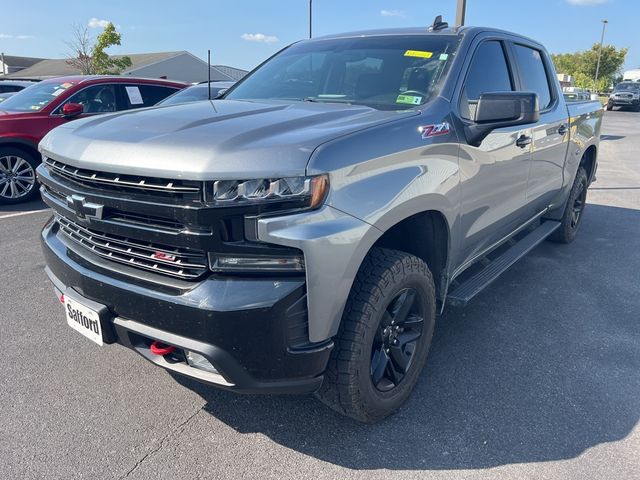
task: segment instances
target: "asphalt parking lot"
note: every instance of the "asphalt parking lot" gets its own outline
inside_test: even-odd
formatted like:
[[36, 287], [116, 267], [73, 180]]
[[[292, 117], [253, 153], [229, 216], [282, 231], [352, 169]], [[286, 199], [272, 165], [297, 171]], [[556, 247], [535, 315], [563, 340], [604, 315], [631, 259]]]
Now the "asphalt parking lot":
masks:
[[640, 113], [606, 112], [597, 178], [589, 193], [589, 205], [577, 240], [569, 247], [544, 243], [511, 269], [465, 309], [448, 310], [438, 323], [428, 365], [414, 394], [398, 414], [375, 426], [360, 425], [331, 412], [311, 397], [275, 397], [241, 396], [213, 389], [170, 375], [120, 346], [99, 347], [67, 327], [61, 307], [45, 277], [38, 233], [49, 214], [40, 202], [0, 209], [0, 350], [0, 478], [315, 478], [353, 478], [618, 479], [640, 478], [640, 186]]

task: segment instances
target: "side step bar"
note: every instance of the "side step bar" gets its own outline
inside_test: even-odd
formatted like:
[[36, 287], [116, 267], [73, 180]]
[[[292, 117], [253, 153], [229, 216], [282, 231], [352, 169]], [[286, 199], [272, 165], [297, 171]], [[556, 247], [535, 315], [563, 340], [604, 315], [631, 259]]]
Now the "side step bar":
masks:
[[460, 307], [466, 306], [468, 302], [490, 284], [512, 265], [544, 240], [560, 226], [560, 222], [554, 221], [544, 221], [540, 226], [524, 237], [481, 270], [459, 285], [451, 292], [447, 296], [447, 304]]

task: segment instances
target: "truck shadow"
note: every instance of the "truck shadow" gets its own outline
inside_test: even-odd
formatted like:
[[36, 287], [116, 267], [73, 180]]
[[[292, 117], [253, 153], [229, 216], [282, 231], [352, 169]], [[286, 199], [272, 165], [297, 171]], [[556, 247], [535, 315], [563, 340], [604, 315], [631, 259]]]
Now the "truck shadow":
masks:
[[352, 469], [477, 469], [515, 463], [536, 462], [573, 458], [594, 446], [623, 439], [635, 427], [640, 415], [640, 325], [637, 321], [640, 232], [640, 211], [590, 204], [578, 239], [570, 246], [545, 243], [512, 268], [464, 310], [449, 309], [438, 323], [428, 364], [416, 389], [407, 404], [395, 415], [376, 425], [362, 425], [334, 413], [311, 397], [276, 397], [240, 396], [175, 377], [180, 383], [197, 392], [207, 401], [205, 410], [240, 433], [262, 433], [278, 444], [327, 462]]

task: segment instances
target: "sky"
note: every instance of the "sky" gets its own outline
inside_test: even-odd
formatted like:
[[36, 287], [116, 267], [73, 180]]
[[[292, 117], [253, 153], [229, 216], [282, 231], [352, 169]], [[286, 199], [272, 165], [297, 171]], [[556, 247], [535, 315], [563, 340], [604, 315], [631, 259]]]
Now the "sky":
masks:
[[[50, 58], [64, 58], [69, 52], [65, 42], [71, 38], [72, 25], [77, 24], [87, 25], [92, 35], [97, 35], [107, 21], [113, 22], [122, 35], [122, 46], [109, 49], [109, 54], [186, 50], [206, 60], [207, 48], [212, 49], [212, 63], [250, 69], [286, 45], [308, 36], [308, 0], [210, 0], [206, 1], [126, 0], [66, 0], [54, 2], [47, 0], [12, 1], [0, 0], [0, 4], [9, 1], [10, 8], [0, 8], [0, 50], [6, 54]], [[562, 53], [588, 49], [600, 40], [603, 19], [609, 20], [604, 43], [629, 48], [625, 69], [640, 67], [640, 45], [638, 34], [640, 14], [640, 0], [467, 0], [466, 24], [504, 28], [533, 38], [544, 44], [551, 53]], [[437, 14], [442, 14], [445, 20], [454, 23], [456, 0], [313, 0], [313, 36], [356, 30], [430, 25]]]

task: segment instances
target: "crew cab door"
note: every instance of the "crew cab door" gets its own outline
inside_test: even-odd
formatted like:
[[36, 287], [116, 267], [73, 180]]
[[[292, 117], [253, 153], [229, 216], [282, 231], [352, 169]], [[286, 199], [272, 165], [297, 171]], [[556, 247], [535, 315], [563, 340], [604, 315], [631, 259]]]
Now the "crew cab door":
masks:
[[564, 164], [568, 148], [569, 122], [567, 110], [563, 99], [559, 93], [550, 62], [545, 52], [533, 46], [514, 42], [510, 46], [515, 66], [519, 79], [519, 90], [537, 93], [540, 110], [540, 121], [532, 127], [533, 133], [532, 156], [526, 191], [526, 195], [532, 214], [542, 210], [551, 204], [562, 188]]
[[[526, 191], [531, 159], [530, 144], [521, 140], [532, 137], [532, 128], [517, 126], [495, 129], [477, 146], [469, 145], [462, 136], [459, 159], [461, 204], [460, 215], [460, 254], [457, 260], [461, 266], [507, 235], [526, 220]], [[477, 104], [481, 94], [491, 92], [516, 90], [515, 78], [507, 56], [506, 43], [500, 39], [486, 39], [477, 44], [462, 83], [454, 97], [453, 111], [457, 108], [461, 123], [473, 121]]]

